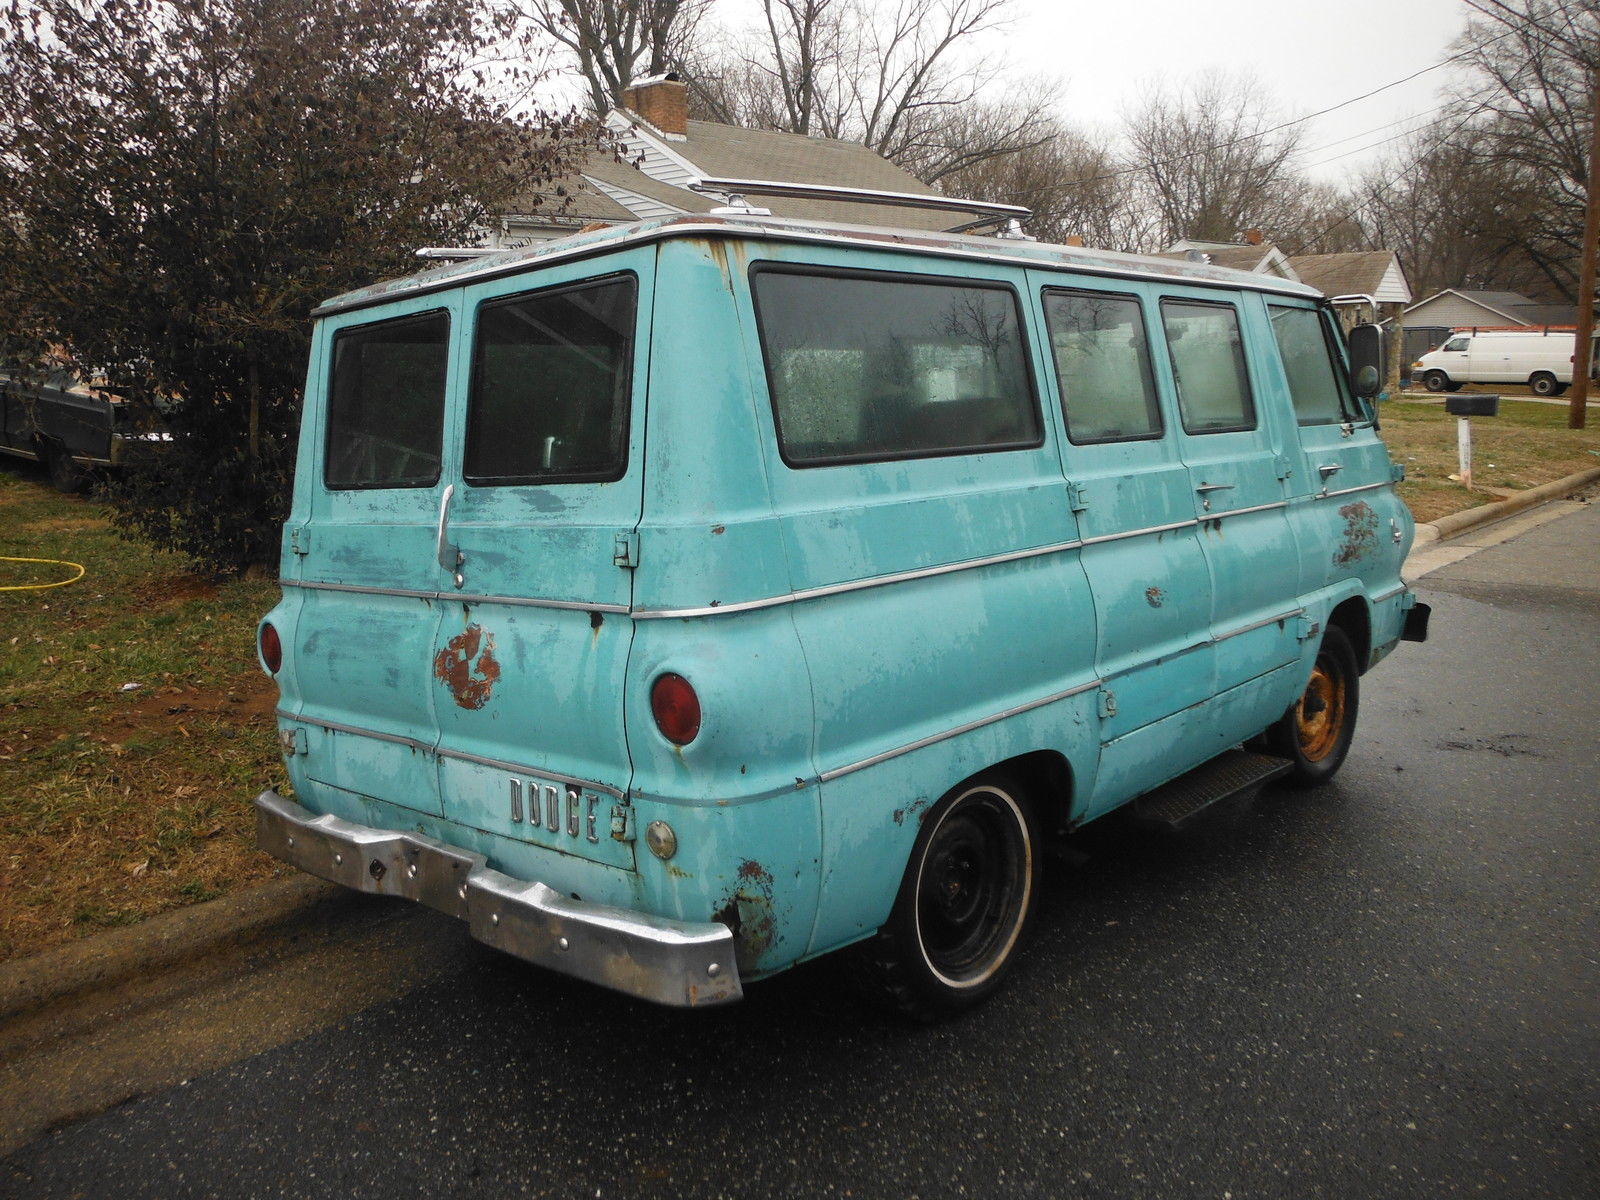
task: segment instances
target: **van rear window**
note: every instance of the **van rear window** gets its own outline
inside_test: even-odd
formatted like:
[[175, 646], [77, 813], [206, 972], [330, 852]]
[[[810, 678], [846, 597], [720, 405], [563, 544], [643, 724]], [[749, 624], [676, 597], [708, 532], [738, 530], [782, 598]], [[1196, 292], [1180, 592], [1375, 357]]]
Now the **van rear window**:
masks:
[[324, 482], [331, 489], [431, 487], [439, 478], [449, 327], [449, 315], [440, 311], [341, 330], [334, 338]]
[[754, 276], [760, 330], [781, 451], [789, 465], [800, 466], [945, 455], [1041, 445], [1042, 424], [1027, 362], [1016, 294], [1008, 288], [949, 281], [846, 274], [805, 274], [765, 268]]
[[464, 477], [479, 486], [617, 480], [626, 470], [631, 355], [635, 325], [636, 287], [632, 276], [621, 276], [573, 288], [521, 295], [485, 304], [478, 313], [468, 417]]

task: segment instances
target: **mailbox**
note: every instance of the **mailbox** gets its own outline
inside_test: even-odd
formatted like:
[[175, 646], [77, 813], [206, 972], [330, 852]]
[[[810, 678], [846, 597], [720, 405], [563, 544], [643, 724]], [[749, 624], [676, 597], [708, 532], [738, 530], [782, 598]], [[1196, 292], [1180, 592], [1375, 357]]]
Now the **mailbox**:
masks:
[[1497, 416], [1500, 397], [1496, 394], [1457, 394], [1447, 396], [1445, 400], [1446, 412], [1451, 415], [1470, 417], [1475, 416]]

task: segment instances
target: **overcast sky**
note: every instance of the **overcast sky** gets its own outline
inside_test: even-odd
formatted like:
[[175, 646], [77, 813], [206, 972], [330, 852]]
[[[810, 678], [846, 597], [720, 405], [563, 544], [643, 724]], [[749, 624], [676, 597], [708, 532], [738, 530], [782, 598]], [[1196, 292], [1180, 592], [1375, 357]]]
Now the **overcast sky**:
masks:
[[[1003, 42], [1008, 60], [1019, 69], [1061, 81], [1064, 117], [1079, 124], [1110, 126], [1153, 83], [1215, 69], [1251, 72], [1285, 112], [1285, 119], [1324, 109], [1387, 84], [1449, 56], [1449, 45], [1465, 27], [1468, 11], [1462, 0], [1341, 0], [1337, 3], [1299, 3], [1282, 0], [1015, 0], [1016, 19]], [[1307, 123], [1304, 163], [1316, 178], [1331, 181], [1369, 162], [1386, 147], [1362, 149], [1413, 126], [1407, 119], [1433, 111], [1452, 70], [1446, 67]]]

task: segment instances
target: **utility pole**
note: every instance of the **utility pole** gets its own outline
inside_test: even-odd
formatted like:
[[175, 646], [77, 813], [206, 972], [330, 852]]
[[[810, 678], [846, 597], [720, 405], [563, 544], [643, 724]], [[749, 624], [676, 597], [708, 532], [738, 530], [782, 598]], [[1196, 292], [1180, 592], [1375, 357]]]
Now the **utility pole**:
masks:
[[1577, 318], [1573, 363], [1574, 374], [1569, 413], [1569, 428], [1576, 430], [1585, 428], [1590, 378], [1592, 341], [1594, 326], [1593, 310], [1596, 293], [1596, 253], [1600, 235], [1600, 76], [1597, 76], [1593, 108], [1586, 211], [1578, 295]]

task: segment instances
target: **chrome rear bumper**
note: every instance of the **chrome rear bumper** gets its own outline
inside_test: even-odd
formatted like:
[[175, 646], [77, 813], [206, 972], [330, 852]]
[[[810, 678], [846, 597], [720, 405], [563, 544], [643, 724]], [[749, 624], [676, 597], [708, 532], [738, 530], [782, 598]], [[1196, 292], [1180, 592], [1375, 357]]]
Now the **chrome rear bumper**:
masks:
[[731, 931], [723, 924], [682, 922], [566, 898], [543, 883], [518, 880], [488, 867], [484, 857], [417, 833], [367, 827], [330, 815], [319, 816], [268, 789], [255, 799], [258, 844], [269, 853], [309, 873], [361, 892], [411, 899], [468, 922], [473, 937], [504, 952], [555, 971], [661, 1004], [689, 1007], [729, 1003], [742, 997]]

